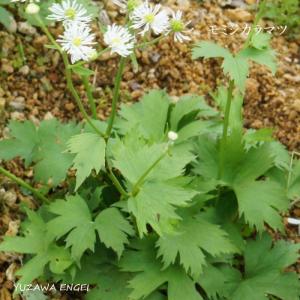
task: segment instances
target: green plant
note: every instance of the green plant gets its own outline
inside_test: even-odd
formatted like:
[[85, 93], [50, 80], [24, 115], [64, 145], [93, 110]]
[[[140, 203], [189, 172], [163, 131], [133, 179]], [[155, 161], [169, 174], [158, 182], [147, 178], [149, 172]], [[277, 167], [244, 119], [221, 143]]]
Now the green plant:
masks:
[[10, 29], [12, 20], [13, 20], [13, 15], [5, 8], [2, 6], [10, 4], [12, 2], [9, 0], [0, 0], [0, 22], [6, 29]]
[[273, 0], [267, 2], [267, 8], [265, 12], [265, 17], [270, 19], [274, 21], [276, 25], [283, 25], [288, 27], [288, 31], [292, 34], [299, 34], [300, 18], [299, 19], [300, 11], [300, 4], [299, 0]]
[[[43, 186], [38, 190], [1, 167], [0, 172], [15, 181], [42, 202], [38, 212], [25, 208], [27, 216], [19, 236], [5, 238], [0, 247], [0, 251], [13, 251], [26, 254], [25, 263], [17, 273], [20, 277], [18, 284], [27, 284], [36, 279], [67, 283], [86, 283], [96, 285], [85, 297], [89, 300], [142, 300], [218, 299], [227, 300], [269, 299], [273, 296], [285, 300], [299, 300], [299, 290], [297, 274], [283, 271], [297, 261], [300, 246], [283, 241], [273, 242], [266, 229], [285, 231], [280, 214], [288, 210], [291, 198], [300, 195], [296, 184], [299, 179], [299, 162], [291, 161], [289, 154], [282, 145], [273, 140], [271, 130], [247, 131], [243, 129], [242, 109], [243, 97], [250, 61], [264, 64], [275, 72], [274, 52], [270, 48], [268, 35], [250, 35], [243, 49], [236, 54], [210, 42], [200, 42], [193, 48], [193, 58], [222, 57], [224, 73], [229, 77], [228, 87], [219, 87], [213, 96], [219, 111], [207, 105], [203, 97], [192, 95], [183, 96], [175, 104], [164, 91], [151, 91], [137, 103], [130, 106], [123, 104], [117, 114], [117, 106], [122, 75], [127, 59], [121, 58], [114, 86], [112, 112], [108, 121], [102, 122], [88, 115], [73, 84], [72, 74], [81, 75], [88, 87], [88, 78], [93, 72], [83, 66], [82, 62], [71, 65], [66, 54], [60, 47], [42, 22], [37, 19], [52, 43], [51, 47], [61, 52], [65, 64], [68, 87], [85, 118], [85, 123], [61, 123], [55, 119], [41, 122], [38, 127], [29, 121], [23, 123], [12, 121], [9, 125], [11, 138], [0, 142], [0, 158], [6, 160], [21, 156], [27, 166], [33, 166], [35, 181]], [[135, 47], [144, 47], [153, 42], [147, 41]], [[68, 171], [71, 167], [76, 170], [75, 178]], [[68, 184], [59, 186], [64, 181]]]

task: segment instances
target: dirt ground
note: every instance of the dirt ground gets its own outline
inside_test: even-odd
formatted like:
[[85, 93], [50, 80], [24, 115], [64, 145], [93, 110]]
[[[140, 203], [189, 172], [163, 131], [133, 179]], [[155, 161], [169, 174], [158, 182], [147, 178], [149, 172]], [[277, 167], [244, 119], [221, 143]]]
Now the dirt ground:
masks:
[[[174, 97], [189, 93], [203, 94], [209, 101], [209, 93], [225, 80], [220, 68], [220, 60], [192, 61], [190, 52], [193, 42], [201, 40], [213, 40], [234, 51], [238, 51], [247, 36], [241, 32], [253, 19], [253, 13], [241, 7], [223, 6], [213, 1], [171, 0], [167, 4], [172, 8], [179, 8], [184, 11], [187, 20], [191, 21], [189, 26], [193, 28], [192, 37], [193, 41], [190, 45], [174, 43], [171, 38], [164, 39], [157, 45], [137, 53], [139, 69], [135, 70], [128, 64], [122, 84], [122, 102], [137, 101], [148, 89], [163, 88]], [[41, 120], [55, 117], [65, 120], [82, 118], [67, 90], [63, 74], [63, 65], [58, 53], [44, 47], [48, 42], [47, 37], [33, 27], [18, 23], [17, 30], [14, 34], [0, 30], [1, 67], [0, 76], [0, 120], [3, 137], [7, 134], [6, 124], [9, 119], [23, 120], [29, 119], [37, 123]], [[288, 33], [281, 35], [276, 31], [272, 35], [272, 46], [277, 52], [278, 70], [275, 76], [263, 66], [253, 65], [248, 79], [244, 105], [245, 127], [258, 129], [264, 127], [274, 128], [276, 137], [292, 151], [300, 151], [300, 41], [288, 39]], [[18, 210], [20, 202], [25, 201], [35, 207], [30, 197], [23, 196], [11, 182], [3, 178], [0, 193], [1, 216], [0, 221], [0, 235], [15, 235], [18, 230], [20, 216]], [[117, 65], [117, 59], [106, 54], [91, 65], [96, 72], [93, 81], [98, 105], [98, 116], [103, 119], [108, 115], [113, 85], [113, 79]], [[0, 300], [11, 300], [11, 291], [14, 278], [13, 272], [17, 265], [18, 257], [0, 254]], [[24, 172], [20, 161], [16, 160], [5, 165], [15, 174], [27, 178], [33, 177], [31, 170]], [[121, 17], [113, 5], [107, 4], [101, 15], [103, 20], [107, 22]], [[297, 242], [300, 241], [296, 228], [287, 227], [288, 238]], [[234, 24], [241, 29], [232, 35], [228, 28]], [[300, 217], [300, 209], [295, 206], [291, 212], [292, 216]], [[260, 25], [264, 27], [274, 26], [270, 21], [262, 21]], [[61, 32], [61, 28], [51, 28], [52, 34], [57, 35]], [[83, 96], [83, 86], [75, 79], [78, 88]], [[212, 29], [221, 29], [217, 33]], [[101, 35], [98, 42], [102, 43]]]

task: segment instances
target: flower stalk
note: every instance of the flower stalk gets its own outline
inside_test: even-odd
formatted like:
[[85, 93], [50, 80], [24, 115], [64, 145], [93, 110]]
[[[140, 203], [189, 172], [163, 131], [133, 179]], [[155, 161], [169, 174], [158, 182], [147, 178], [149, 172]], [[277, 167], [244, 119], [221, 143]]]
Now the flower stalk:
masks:
[[115, 78], [113, 94], [112, 107], [112, 109], [110, 117], [108, 122], [108, 126], [106, 131], [106, 135], [107, 139], [110, 137], [113, 126], [114, 121], [115, 119], [117, 107], [117, 103], [119, 99], [120, 93], [120, 86], [124, 69], [125, 68], [126, 58], [122, 57], [121, 56], [117, 73]]
[[43, 203], [50, 203], [49, 199], [47, 199], [44, 195], [20, 178], [17, 177], [13, 174], [7, 170], [0, 166], [0, 173], [2, 174], [16, 183], [22, 187], [29, 191], [38, 199]]
[[95, 119], [97, 119], [97, 110], [94, 97], [93, 94], [91, 85], [89, 81], [88, 76], [82, 76], [82, 80], [87, 93], [87, 96], [90, 107], [91, 108], [92, 116]]
[[227, 142], [229, 123], [230, 113], [233, 96], [234, 85], [234, 81], [230, 80], [227, 94], [227, 98], [225, 112], [223, 129], [222, 138], [220, 143], [219, 170], [219, 178], [220, 180], [223, 176], [224, 172], [224, 158], [225, 150]]

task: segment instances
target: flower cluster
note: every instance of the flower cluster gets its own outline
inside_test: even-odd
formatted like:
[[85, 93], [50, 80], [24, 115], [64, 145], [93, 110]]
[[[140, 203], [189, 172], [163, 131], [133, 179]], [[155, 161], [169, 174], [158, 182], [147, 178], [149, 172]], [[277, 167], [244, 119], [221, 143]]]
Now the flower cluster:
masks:
[[[112, 0], [116, 5], [120, 7], [121, 12], [126, 12], [128, 19], [128, 24], [122, 26], [115, 24], [107, 26], [104, 36], [104, 41], [112, 53], [116, 53], [121, 56], [126, 57], [133, 53], [138, 36], [145, 36], [146, 33], [165, 36], [173, 32], [175, 41], [182, 42], [190, 40], [190, 37], [186, 34], [190, 31], [187, 27], [188, 23], [182, 22], [182, 12], [180, 11], [170, 13], [159, 4], [151, 4], [148, 0], [144, 1], [138, 0]], [[62, 2], [53, 4], [50, 8], [51, 13], [48, 17], [49, 20], [62, 22], [65, 30], [63, 34], [59, 36], [57, 41], [61, 46], [63, 50], [70, 54], [72, 63], [82, 60], [87, 61], [96, 55], [95, 44], [95, 35], [91, 32], [90, 23], [92, 19], [84, 5], [75, 0], [63, 0]]]

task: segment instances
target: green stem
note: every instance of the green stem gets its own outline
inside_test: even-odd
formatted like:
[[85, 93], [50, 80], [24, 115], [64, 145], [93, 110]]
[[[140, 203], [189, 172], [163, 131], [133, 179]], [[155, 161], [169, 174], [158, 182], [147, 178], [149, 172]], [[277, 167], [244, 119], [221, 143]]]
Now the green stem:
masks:
[[219, 169], [219, 179], [221, 179], [223, 175], [224, 171], [224, 159], [225, 149], [227, 141], [228, 131], [229, 125], [229, 121], [231, 106], [232, 101], [233, 97], [234, 81], [230, 79], [229, 85], [226, 104], [224, 120], [223, 131], [222, 137], [220, 145], [220, 150]]
[[247, 38], [243, 47], [243, 49], [247, 48], [251, 42], [253, 36], [255, 32], [255, 29], [259, 22], [261, 18], [262, 18], [265, 11], [266, 5], [267, 4], [266, 0], [262, 0], [259, 5], [259, 9], [255, 17], [253, 24], [252, 24], [250, 32]]
[[65, 71], [67, 82], [67, 87], [71, 93], [75, 100], [80, 111], [87, 122], [95, 131], [97, 133], [102, 137], [104, 137], [104, 135], [93, 123], [89, 117], [84, 107], [80, 97], [75, 88], [73, 84], [72, 77], [72, 73], [69, 67], [68, 69], [69, 64], [70, 66], [69, 61], [67, 55], [64, 51], [62, 54], [63, 61], [65, 65]]
[[97, 111], [94, 97], [93, 96], [91, 85], [89, 81], [88, 76], [82, 76], [82, 80], [87, 93], [87, 96], [88, 100], [92, 113], [93, 118], [96, 119], [97, 119]]
[[106, 137], [109, 138], [111, 134], [112, 129], [116, 114], [117, 107], [117, 103], [119, 99], [120, 91], [120, 86], [123, 73], [125, 65], [126, 59], [127, 58], [121, 57], [118, 70], [115, 78], [113, 94], [112, 105], [112, 109], [110, 117], [108, 122], [108, 126], [106, 132]]
[[20, 178], [16, 177], [16, 176], [5, 169], [1, 167], [0, 168], [0, 173], [1, 173], [10, 179], [15, 182], [19, 185], [28, 190], [40, 200], [41, 200], [42, 203], [50, 203], [50, 201], [42, 194], [37, 190], [27, 183]]
[[61, 48], [47, 28], [44, 24], [39, 15], [36, 15], [36, 18], [45, 34], [46, 34], [48, 38], [51, 42], [58, 50], [61, 53], [65, 67], [65, 71], [67, 82], [67, 87], [71, 93], [75, 100], [83, 116], [86, 120], [89, 125], [101, 136], [104, 137], [104, 134], [94, 125], [86, 112], [80, 97], [77, 92], [73, 84], [72, 77], [72, 73], [67, 55]]
[[120, 183], [117, 178], [114, 174], [110, 167], [107, 167], [108, 172], [107, 173], [108, 176], [115, 186], [121, 195], [127, 198], [129, 196], [127, 192], [124, 189]]
[[137, 45], [136, 46], [137, 49], [141, 48], [141, 49], [154, 44], [158, 42], [164, 38], [166, 37], [163, 35], [161, 36], [160, 36], [150, 41], [141, 43]]
[[167, 147], [166, 151], [164, 151], [162, 155], [158, 157], [158, 158], [142, 175], [133, 187], [132, 190], [132, 194], [134, 197], [138, 193], [140, 185], [142, 185], [144, 181], [150, 173], [159, 163], [166, 155], [168, 153], [169, 147]]

